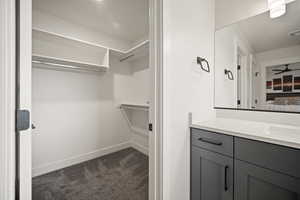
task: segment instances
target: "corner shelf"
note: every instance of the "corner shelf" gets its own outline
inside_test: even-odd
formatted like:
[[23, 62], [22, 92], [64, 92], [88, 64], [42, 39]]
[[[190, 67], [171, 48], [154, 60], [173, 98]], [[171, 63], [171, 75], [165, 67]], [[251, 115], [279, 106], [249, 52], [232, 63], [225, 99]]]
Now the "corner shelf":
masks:
[[[80, 70], [89, 71], [92, 69], [94, 70], [91, 71], [104, 71], [109, 68], [109, 59], [111, 55], [115, 56], [122, 62], [126, 61], [131, 62], [143, 57], [149, 56], [149, 40], [146, 40], [138, 44], [132, 48], [125, 51], [111, 48], [94, 43], [82, 40], [72, 37], [43, 30], [36, 28], [32, 28], [33, 42], [33, 59], [39, 58], [34, 63], [42, 64], [47, 65], [47, 69], [54, 69], [58, 70], [61, 68], [70, 70], [80, 68]], [[98, 70], [97, 67], [102, 68]]]
[[110, 50], [112, 55], [116, 56], [120, 61], [121, 62], [128, 61], [126, 62], [131, 62], [143, 57], [149, 56], [149, 40], [145, 40], [134, 47], [128, 50], [123, 52], [114, 50]]
[[[125, 118], [130, 129], [134, 132], [142, 135], [148, 137], [148, 132], [147, 128], [143, 128], [141, 128], [135, 125], [132, 121], [129, 115], [128, 110], [135, 112], [136, 111], [138, 111], [145, 112], [147, 116], [149, 112], [149, 105], [145, 104], [129, 104], [125, 103], [127, 104], [122, 104], [121, 103], [120, 108], [124, 117]], [[145, 126], [146, 127], [148, 126], [148, 121], [147, 124], [144, 124]]]
[[88, 71], [99, 71], [103, 72], [109, 68], [109, 49], [105, 47], [93, 45], [89, 43], [82, 42], [82, 41], [73, 39], [56, 34], [36, 29], [33, 29], [32, 36], [33, 34], [33, 55], [32, 59], [35, 67], [37, 66], [41, 68], [54, 69], [58, 70], [62, 68], [63, 69], [73, 70]]

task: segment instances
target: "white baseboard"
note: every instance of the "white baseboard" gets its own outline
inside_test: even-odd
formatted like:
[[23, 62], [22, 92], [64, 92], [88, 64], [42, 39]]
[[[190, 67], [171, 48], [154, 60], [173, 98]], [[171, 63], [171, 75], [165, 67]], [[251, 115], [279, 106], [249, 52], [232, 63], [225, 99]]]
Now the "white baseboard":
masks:
[[142, 153], [146, 155], [148, 155], [148, 148], [134, 142], [130, 142], [132, 148], [133, 148]]
[[108, 147], [103, 148], [84, 154], [83, 154], [69, 158], [51, 163], [40, 166], [33, 168], [32, 172], [32, 176], [34, 177], [42, 175], [51, 172], [64, 168], [77, 164], [90, 160], [109, 154], [115, 152], [131, 147], [131, 142], [125, 142], [119, 144]]
[[77, 164], [90, 160], [109, 154], [115, 152], [131, 147], [142, 153], [146, 155], [148, 155], [148, 149], [145, 147], [134, 142], [130, 141], [131, 142], [126, 142], [115, 145], [108, 147], [96, 150], [95, 151], [84, 154], [83, 154], [66, 159], [47, 164], [33, 168], [32, 173], [33, 177], [39, 176], [51, 172], [71, 166]]

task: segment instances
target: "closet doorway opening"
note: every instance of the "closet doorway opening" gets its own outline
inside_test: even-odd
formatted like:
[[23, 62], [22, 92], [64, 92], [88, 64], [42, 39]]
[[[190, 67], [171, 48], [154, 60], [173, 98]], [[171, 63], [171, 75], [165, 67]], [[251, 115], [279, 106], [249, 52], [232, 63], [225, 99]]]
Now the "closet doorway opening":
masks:
[[[106, 200], [141, 200], [156, 199], [157, 192], [158, 160], [156, 122], [157, 111], [156, 107], [158, 88], [155, 88], [157, 77], [153, 55], [154, 49], [151, 22], [153, 0], [32, 0], [32, 14], [31, 39], [32, 43], [31, 66], [31, 119], [32, 127], [30, 139], [25, 140], [20, 133], [19, 140], [17, 169], [18, 171], [20, 199], [44, 200], [48, 199], [63, 200], [97, 199]], [[21, 3], [20, 8], [20, 35], [22, 35], [22, 23], [26, 21], [22, 17], [22, 9], [30, 9]], [[31, 161], [31, 176], [29, 182], [28, 178], [29, 172], [23, 162]], [[21, 149], [32, 149], [31, 155]]]

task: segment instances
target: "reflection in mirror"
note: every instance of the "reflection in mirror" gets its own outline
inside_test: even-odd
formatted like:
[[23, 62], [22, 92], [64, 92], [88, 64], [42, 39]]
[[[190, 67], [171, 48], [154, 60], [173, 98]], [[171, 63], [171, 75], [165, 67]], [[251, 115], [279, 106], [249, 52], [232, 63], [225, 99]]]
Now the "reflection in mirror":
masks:
[[300, 1], [295, 1], [288, 4], [286, 14], [276, 19], [271, 19], [268, 11], [258, 15], [220, 29], [215, 32], [215, 107], [224, 108], [263, 110], [294, 112], [300, 112]]

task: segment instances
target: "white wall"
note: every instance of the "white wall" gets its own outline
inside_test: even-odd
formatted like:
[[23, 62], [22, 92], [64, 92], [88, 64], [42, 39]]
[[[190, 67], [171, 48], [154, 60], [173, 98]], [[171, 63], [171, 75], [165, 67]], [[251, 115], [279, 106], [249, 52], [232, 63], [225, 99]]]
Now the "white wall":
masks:
[[[133, 101], [137, 103], [146, 104], [148, 104], [150, 100], [150, 92], [151, 88], [150, 83], [151, 83], [150, 78], [149, 57], [143, 57], [141, 58], [136, 60], [131, 63], [132, 67], [131, 69], [133, 74], [132, 75], [132, 79], [131, 88], [134, 92], [135, 93]], [[136, 112], [132, 113], [132, 122], [137, 125], [136, 126], [145, 130], [149, 129], [148, 128], [149, 120], [149, 112], [139, 111], [141, 112]], [[149, 140], [147, 135], [144, 135], [133, 132], [131, 138], [132, 142], [140, 146], [145, 149], [148, 149], [149, 143], [148, 145]]]
[[221, 0], [215, 0], [216, 2], [216, 28], [218, 29], [246, 18], [257, 15], [264, 12], [268, 10], [267, 0], [225, 0], [227, 1]]
[[300, 114], [296, 114], [290, 113], [292, 114], [284, 113], [264, 112], [246, 111], [226, 110], [222, 109], [218, 109], [216, 112], [216, 116], [222, 118], [230, 118], [242, 120], [249, 120], [258, 122], [262, 122], [287, 125], [295, 126], [299, 126], [300, 116]]
[[149, 102], [150, 98], [150, 92], [149, 92], [151, 88], [150, 83], [150, 79], [149, 58], [147, 55], [146, 57], [142, 57], [136, 60], [135, 60], [131, 63], [132, 67], [131, 69], [133, 74], [133, 82], [132, 84], [133, 88], [132, 88], [135, 92], [135, 97], [134, 95], [135, 100], [142, 103], [146, 103]]
[[[130, 91], [131, 95], [126, 95], [126, 98], [123, 96], [119, 98], [117, 94], [117, 100], [122, 102], [119, 103], [128, 103], [145, 104], [149, 101], [150, 97], [150, 79], [149, 58], [147, 55], [146, 57], [142, 57], [137, 59], [135, 59], [129, 62], [123, 61], [125, 62], [121, 62], [120, 63], [118, 59], [114, 59], [111, 61], [111, 65], [121, 68], [124, 65], [128, 65], [130, 70], [131, 80], [127, 83], [131, 86], [126, 90], [126, 92]], [[124, 95], [125, 91], [118, 91], [117, 93]]]
[[[120, 63], [119, 58], [111, 56], [110, 59], [110, 65], [109, 72], [114, 73], [116, 72], [114, 71], [119, 71], [119, 72], [115, 74], [119, 77], [114, 79], [115, 85], [116, 86], [113, 91], [114, 98], [116, 103], [119, 104], [126, 102], [124, 103], [133, 103], [131, 102], [138, 103], [142, 103], [136, 101], [140, 101], [141, 97], [140, 98], [139, 93], [141, 91], [137, 91], [134, 89], [135, 80], [136, 80], [134, 70], [133, 72], [133, 67], [132, 63], [128, 62], [121, 62]], [[144, 85], [148, 84], [146, 79], [142, 80], [139, 81], [142, 81], [138, 83], [142, 88]], [[146, 100], [146, 97], [142, 98]]]
[[142, 152], [143, 152], [148, 155], [149, 139], [148, 125], [149, 123], [149, 112], [145, 111], [141, 111], [135, 110], [134, 112], [130, 112], [129, 116], [132, 124], [136, 130], [136, 128], [140, 129], [137, 131], [133, 130], [132, 132], [131, 139], [132, 144], [136, 146], [135, 147]]
[[[215, 106], [220, 107], [236, 107], [237, 101], [237, 83], [236, 79], [237, 75], [237, 51], [236, 47], [237, 36], [234, 27], [227, 27], [223, 29], [216, 32], [215, 39]], [[234, 81], [228, 79], [227, 75], [223, 74], [225, 69], [232, 71], [233, 75], [235, 79]]]
[[[145, 105], [149, 103], [150, 97], [150, 88], [151, 90], [150, 81], [150, 77], [149, 58], [148, 56], [142, 57], [134, 60], [126, 64], [130, 66], [130, 78], [126, 82], [127, 85], [126, 88], [123, 88], [127, 94], [125, 97], [117, 97], [116, 100], [120, 103], [127, 103], [132, 104]], [[136, 110], [134, 111], [130, 110], [126, 110], [126, 113], [133, 126], [142, 129], [145, 133], [145, 134], [138, 132], [132, 131], [131, 138], [131, 142], [135, 145], [142, 150], [147, 153], [149, 144], [147, 133], [149, 121], [149, 112], [145, 111], [140, 111]], [[116, 60], [111, 64], [117, 66], [122, 67], [123, 63], [126, 63], [126, 61], [121, 63], [117, 60]], [[117, 93], [124, 93], [124, 91], [120, 91]], [[122, 84], [122, 82], [119, 83]]]
[[[110, 62], [111, 66], [108, 72], [100, 74], [92, 74], [47, 70], [34, 68], [33, 73], [33, 123], [36, 125], [37, 129], [33, 131], [33, 168], [34, 176], [58, 168], [65, 167], [68, 163], [73, 164], [83, 159], [97, 157], [104, 153], [126, 147], [130, 141], [142, 148], [146, 151], [148, 146], [148, 140], [147, 136], [139, 135], [131, 131], [118, 105], [123, 102], [138, 102], [146, 100], [149, 93], [148, 68], [141, 66], [137, 68], [131, 63], [121, 62], [116, 58], [112, 58]], [[139, 63], [145, 63], [145, 61], [139, 61]], [[140, 117], [148, 117], [146, 114]]]
[[276, 49], [265, 52], [263, 52], [256, 54], [256, 57], [259, 63], [263, 66], [281, 65], [282, 64], [299, 62], [300, 60], [300, 45], [295, 45], [297, 46], [293, 46], [286, 48]]
[[33, 123], [36, 125], [37, 129], [33, 131], [33, 170], [34, 174], [42, 172], [47, 168], [52, 169], [57, 166], [74, 157], [83, 156], [92, 152], [101, 151], [106, 148], [129, 141], [131, 133], [118, 107], [114, 102], [114, 91], [119, 90], [125, 86], [118, 83], [127, 79], [126, 74], [131, 71], [126, 72], [123, 67], [121, 74], [109, 72], [109, 74], [97, 75], [68, 72], [46, 70], [38, 69], [33, 69]]
[[[208, 0], [190, 0], [186, 1], [174, 0], [163, 0], [163, 26], [164, 48], [163, 53], [164, 67], [163, 72], [164, 98], [163, 102], [164, 124], [163, 148], [164, 166], [163, 172], [164, 186], [163, 196], [164, 200], [189, 200], [189, 189], [190, 176], [189, 171], [190, 167], [189, 160], [189, 149], [190, 145], [188, 113], [193, 112], [196, 121], [207, 120], [214, 116], [213, 106], [214, 86], [213, 80], [214, 25], [214, 1]], [[205, 57], [209, 62], [212, 69], [212, 73], [207, 73], [201, 70], [196, 61], [197, 56]]]
[[[234, 26], [229, 26], [215, 32], [215, 107], [226, 107], [237, 108], [237, 79], [238, 73], [237, 66], [237, 62], [238, 48], [242, 52], [244, 60], [241, 70], [241, 81], [242, 79], [241, 85], [243, 93], [242, 98], [242, 106], [247, 107], [247, 102], [243, 100], [248, 99], [248, 94], [249, 94], [247, 86], [249, 79], [250, 78], [245, 75], [249, 74], [248, 71], [250, 64], [249, 60], [253, 51], [248, 41], [238, 29], [238, 27], [233, 25]], [[229, 80], [227, 76], [224, 72], [225, 69], [232, 71], [234, 80]]]

